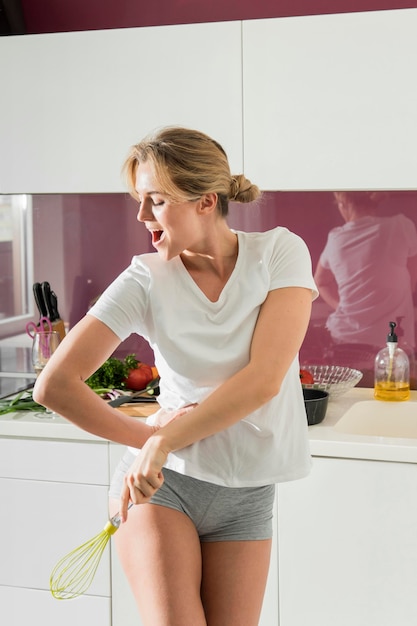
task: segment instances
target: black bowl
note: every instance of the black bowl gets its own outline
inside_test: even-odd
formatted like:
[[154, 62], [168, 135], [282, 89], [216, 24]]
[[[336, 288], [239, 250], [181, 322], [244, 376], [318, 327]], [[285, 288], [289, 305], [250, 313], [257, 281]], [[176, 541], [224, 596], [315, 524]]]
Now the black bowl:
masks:
[[307, 417], [308, 425], [314, 425], [322, 422], [326, 414], [329, 396], [329, 393], [325, 391], [314, 389], [309, 389], [303, 388], [304, 401]]

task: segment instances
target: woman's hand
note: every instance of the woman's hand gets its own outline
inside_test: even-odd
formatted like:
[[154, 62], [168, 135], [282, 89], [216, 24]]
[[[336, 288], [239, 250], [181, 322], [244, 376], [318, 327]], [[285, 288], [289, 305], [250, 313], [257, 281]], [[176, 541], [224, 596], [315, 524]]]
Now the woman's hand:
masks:
[[155, 414], [155, 426], [160, 428], [172, 421], [178, 418], [187, 413], [197, 406], [197, 403], [193, 403], [172, 411], [161, 409]]
[[126, 522], [129, 502], [136, 504], [142, 504], [148, 502], [151, 498], [162, 485], [164, 481], [162, 470], [169, 452], [169, 449], [164, 449], [163, 438], [157, 436], [158, 430], [166, 424], [178, 418], [192, 410], [197, 404], [191, 404], [174, 411], [166, 411], [162, 410], [158, 412], [158, 419], [153, 429], [153, 434], [146, 442], [140, 451], [137, 457], [124, 477], [124, 482], [121, 494], [120, 509], [119, 513], [122, 522]]
[[155, 492], [160, 488], [163, 483], [164, 479], [162, 472], [162, 468], [166, 460], [168, 453], [161, 448], [159, 438], [155, 435], [148, 439], [125, 476], [124, 479], [120, 503], [120, 515], [122, 522], [126, 522], [129, 500], [135, 504], [142, 504], [148, 502]]

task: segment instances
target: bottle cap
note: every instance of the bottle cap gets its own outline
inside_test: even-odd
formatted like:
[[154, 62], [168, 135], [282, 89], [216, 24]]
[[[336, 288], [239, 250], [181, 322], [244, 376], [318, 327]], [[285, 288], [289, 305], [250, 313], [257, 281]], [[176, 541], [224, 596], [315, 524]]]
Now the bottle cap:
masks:
[[396, 324], [395, 322], [389, 322], [390, 329], [390, 333], [387, 336], [387, 342], [393, 343], [392, 342], [398, 343], [398, 340], [397, 336], [394, 331]]

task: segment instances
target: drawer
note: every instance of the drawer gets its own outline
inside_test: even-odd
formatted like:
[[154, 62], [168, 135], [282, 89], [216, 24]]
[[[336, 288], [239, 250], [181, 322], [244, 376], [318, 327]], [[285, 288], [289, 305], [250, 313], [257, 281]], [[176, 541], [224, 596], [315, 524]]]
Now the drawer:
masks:
[[0, 603], [5, 622], [9, 626], [39, 625], [46, 626], [73, 626], [77, 624], [84, 626], [88, 624], [98, 624], [102, 626], [111, 626], [111, 602], [109, 598], [87, 596], [67, 602], [57, 601], [49, 592], [32, 589], [16, 588], [4, 586], [0, 586]]
[[78, 442], [70, 441], [6, 438], [0, 440], [0, 477], [11, 478], [87, 484], [108, 485], [109, 481], [108, 456], [108, 442]]

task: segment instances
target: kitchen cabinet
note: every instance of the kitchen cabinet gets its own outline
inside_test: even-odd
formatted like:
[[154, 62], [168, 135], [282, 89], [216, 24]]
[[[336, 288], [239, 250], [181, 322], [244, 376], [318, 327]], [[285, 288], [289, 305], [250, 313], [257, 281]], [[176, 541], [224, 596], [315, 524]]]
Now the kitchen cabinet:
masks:
[[126, 191], [119, 172], [129, 147], [154, 128], [166, 125], [182, 125], [199, 128], [218, 140], [228, 153], [233, 173], [243, 172], [264, 190], [383, 189], [415, 189], [417, 126], [417, 91], [413, 77], [417, 58], [417, 8], [355, 13], [90, 31], [0, 38], [0, 69], [4, 95], [0, 120], [0, 193], [109, 193]]
[[0, 73], [2, 77], [2, 114], [0, 118], [0, 193], [99, 193], [126, 192], [126, 186], [120, 174], [129, 147], [155, 128], [167, 125], [181, 125], [200, 129], [216, 138], [228, 152], [233, 172], [243, 171], [241, 77], [241, 22], [213, 23], [64, 33], [0, 38]]
[[[2, 424], [3, 430], [15, 429], [38, 434], [32, 437], [2, 436], [0, 440], [0, 491], [4, 505], [0, 523], [0, 533], [3, 538], [0, 565], [0, 601], [6, 614], [11, 616], [10, 626], [21, 626], [39, 616], [45, 626], [71, 626], [75, 623], [99, 623], [103, 626], [142, 626], [133, 597], [111, 541], [103, 553], [100, 564], [91, 586], [85, 596], [67, 601], [56, 601], [49, 592], [49, 576], [56, 562], [63, 556], [99, 532], [108, 518], [107, 495], [110, 476], [126, 447], [96, 439], [74, 440], [61, 439], [59, 431], [66, 436], [73, 430], [75, 436], [84, 437], [83, 432], [57, 418], [56, 423], [14, 423], [12, 418]], [[260, 626], [272, 626], [278, 623], [277, 571], [278, 567], [275, 535], [271, 559], [271, 566]]]
[[0, 443], [0, 490], [3, 505], [0, 520], [0, 535], [2, 539], [0, 566], [0, 603], [10, 626], [21, 626], [27, 623], [41, 623], [45, 626], [71, 626], [75, 623], [99, 623], [103, 626], [111, 626], [111, 613], [110, 558], [108, 552], [104, 553], [94, 581], [86, 595], [73, 600], [59, 601], [53, 598], [49, 590], [49, 576], [56, 562], [63, 556], [101, 530], [107, 518], [108, 444], [104, 443], [8, 438], [1, 438]]
[[[308, 429], [314, 468], [307, 478], [278, 485], [275, 508], [273, 545], [270, 570], [260, 626], [352, 626], [414, 626], [417, 622], [417, 601], [415, 595], [415, 564], [417, 560], [417, 506], [415, 496], [417, 488], [417, 438], [351, 435], [334, 427], [354, 404], [372, 399], [373, 389], [355, 388], [329, 403], [325, 421]], [[125, 447], [109, 443], [81, 430], [61, 418], [35, 420], [32, 414], [7, 414], [0, 418], [0, 487], [3, 505], [0, 527], [2, 542], [0, 565], [0, 601], [11, 626], [21, 626], [41, 616], [45, 626], [68, 626], [89, 621], [107, 626], [141, 626], [134, 601], [111, 541], [105, 551], [94, 581], [87, 594], [75, 600], [58, 602], [49, 593], [49, 574], [58, 559], [102, 529], [107, 518], [107, 490], [111, 474]], [[409, 405], [417, 403], [417, 391], [412, 391]]]
[[416, 184], [417, 98], [416, 82], [411, 80], [415, 73], [417, 58], [417, 9], [252, 20], [243, 22], [243, 80], [245, 173], [264, 190], [397, 189], [414, 189]]
[[316, 457], [314, 461], [312, 473], [307, 479], [278, 486], [278, 518], [280, 626], [304, 626], [308, 624], [324, 626], [390, 626], [394, 624], [413, 626], [417, 623], [417, 601], [415, 591], [417, 552], [417, 504], [415, 495], [417, 490], [417, 464]]
[[105, 626], [109, 625], [109, 601], [102, 598], [91, 596], [85, 596], [72, 601], [64, 602], [59, 602], [53, 599], [49, 592], [42, 590], [24, 589], [17, 587], [0, 586], [0, 601], [5, 623], [9, 626], [24, 626], [29, 624], [38, 625], [43, 624], [49, 626], [73, 626], [77, 624], [84, 626], [88, 624], [99, 624]]

